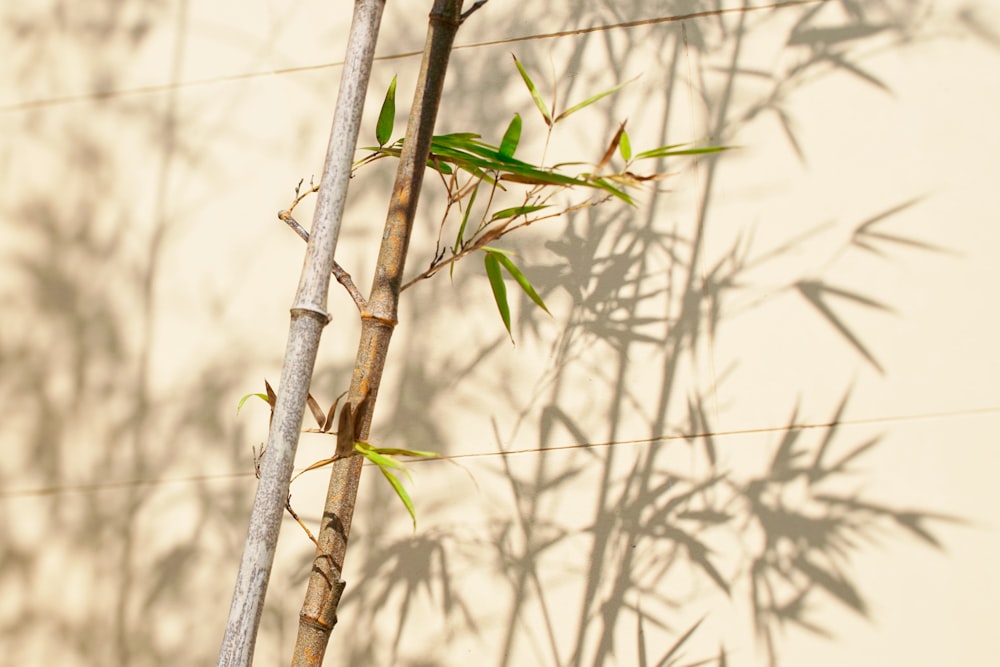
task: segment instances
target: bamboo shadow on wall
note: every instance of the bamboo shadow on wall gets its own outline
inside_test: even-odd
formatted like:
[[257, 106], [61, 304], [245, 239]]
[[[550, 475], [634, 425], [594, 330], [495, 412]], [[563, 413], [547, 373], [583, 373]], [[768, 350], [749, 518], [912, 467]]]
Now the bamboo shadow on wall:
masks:
[[[637, 653], [651, 665], [666, 664], [675, 654], [676, 644], [664, 653], [648, 641], [651, 626], [679, 641], [704, 630], [686, 620], [687, 600], [657, 586], [691, 571], [726, 597], [748, 584], [753, 622], [773, 664], [778, 660], [775, 632], [786, 624], [821, 633], [826, 630], [807, 614], [815, 600], [824, 598], [862, 615], [868, 612], [863, 593], [846, 571], [859, 536], [901, 531], [938, 548], [930, 522], [949, 519], [926, 511], [880, 505], [837, 490], [879, 438], [844, 444], [839, 426], [851, 391], [847, 390], [819, 438], [804, 438], [796, 407], [772, 452], [762, 452], [760, 474], [737, 474], [726, 468], [726, 443], [714, 431], [710, 390], [685, 385], [684, 372], [727, 323], [726, 298], [742, 289], [750, 269], [798, 249], [801, 238], [758, 252], [745, 234], [708, 264], [703, 253], [718, 161], [707, 158], [695, 227], [686, 233], [662, 221], [669, 205], [655, 201], [646, 220], [598, 209], [574, 215], [547, 248], [557, 259], [529, 269], [544, 296], [565, 288], [576, 305], [555, 345], [555, 370], [539, 384], [550, 388], [540, 407], [537, 463], [532, 470], [513, 470], [502, 457], [511, 500], [509, 515], [487, 527], [485, 541], [469, 540], [445, 533], [385, 543], [374, 536], [350, 557], [394, 566], [377, 595], [347, 590], [353, 613], [374, 623], [396, 594], [402, 597], [393, 647], [402, 640], [413, 595], [432, 578], [446, 581], [454, 575], [444, 554], [468, 548], [480, 567], [493, 567], [509, 584], [503, 643], [496, 653], [496, 664], [509, 665], [520, 642], [540, 647], [542, 664], [577, 666], [610, 662], [624, 628], [636, 627]], [[805, 59], [779, 75], [752, 70], [741, 61], [743, 40], [760, 26], [742, 14], [727, 25], [722, 18], [688, 22], [655, 33], [664, 54], [666, 114], [676, 113], [672, 90], [687, 74], [675, 69], [683, 59], [697, 64], [726, 57], [722, 85], [700, 89], [713, 140], [726, 143], [763, 112], [779, 118], [793, 151], [805, 159], [787, 103], [791, 96], [830, 66], [887, 91], [888, 85], [859, 65], [852, 50], [874, 36], [914, 39], [916, 27], [909, 16], [885, 9], [877, 21], [865, 16], [854, 3], [845, 3], [840, 26], [813, 28], [811, 22], [831, 19], [813, 7], [781, 10], [799, 13], [785, 40], [790, 48], [808, 50]], [[823, 277], [793, 275], [781, 291], [797, 294], [862, 358], [881, 371], [876, 353], [835, 305], [836, 297], [880, 308], [876, 298], [826, 282]], [[555, 568], [549, 554], [580, 536], [587, 538], [586, 575], [579, 580], [580, 607], [574, 619], [552, 613], [548, 583]], [[606, 432], [597, 434], [572, 411], [573, 370], [599, 355], [607, 387]], [[433, 424], [427, 406], [448, 394], [441, 368], [427, 369], [420, 354], [409, 354], [400, 399]], [[593, 512], [583, 531], [546, 512], [553, 499], [567, 493], [586, 468], [600, 470]], [[834, 251], [883, 249], [892, 244], [941, 250], [918, 240], [884, 233], [878, 225], [911, 204], [894, 201], [858, 225], [847, 245]], [[594, 442], [620, 442], [626, 422], [639, 416], [648, 424], [648, 446], [633, 457], [615, 446], [597, 450]], [[476, 633], [472, 601], [451, 589], [440, 609]], [[655, 391], [641, 393], [629, 385], [639, 359], [648, 367], [652, 358], [660, 367]], [[581, 448], [580, 460], [566, 467], [544, 450], [559, 445], [559, 433]], [[525, 404], [522, 397], [508, 397], [510, 411], [525, 418], [540, 406]], [[373, 639], [353, 657], [373, 662], [379, 657]], [[745, 91], [744, 80], [771, 82], [762, 94]], [[628, 71], [628, 48], [619, 51], [616, 71]], [[708, 663], [725, 664], [725, 648], [704, 657]], [[518, 336], [528, 338], [537, 333], [523, 318]], [[675, 463], [678, 451], [694, 464], [683, 472]], [[477, 360], [491, 355], [496, 343], [484, 344]], [[415, 568], [401, 557], [412, 543]], [[668, 117], [663, 118], [662, 143], [668, 143]], [[367, 582], [387, 569], [368, 572]], [[715, 379], [723, 384], [730, 368]], [[605, 130], [619, 121], [608, 117]]]
[[[144, 3], [141, 11], [121, 2], [114, 10], [59, 7], [55, 14], [24, 15], [3, 29], [18, 37], [19, 81], [27, 91], [42, 88], [65, 52], [78, 55], [94, 83], [93, 99], [30, 104], [6, 113], [21, 116], [19, 141], [59, 157], [59, 168], [4, 201], [1, 216], [16, 232], [15, 242], [3, 249], [12, 286], [0, 298], [19, 317], [0, 334], [0, 396], [12, 416], [3, 426], [3, 439], [24, 452], [4, 475], [4, 497], [0, 497], [0, 586], [28, 587], [14, 618], [0, 632], [13, 655], [43, 634], [52, 652], [21, 661], [74, 658], [80, 664], [182, 664], [201, 661], [198, 648], [148, 620], [153, 617], [179, 619], [190, 628], [204, 624], [189, 612], [192, 600], [206, 597], [195, 571], [212, 577], [204, 563], [243, 539], [231, 527], [241, 524], [249, 490], [201, 478], [164, 485], [164, 478], [191, 476], [191, 462], [182, 443], [191, 442], [210, 466], [224, 460], [229, 470], [244, 465], [248, 452], [241, 433], [228, 422], [238, 376], [231, 361], [209, 361], [210, 368], [190, 368], [190, 386], [174, 395], [155, 387], [152, 358], [164, 341], [154, 333], [162, 311], [154, 285], [163, 278], [164, 241], [172, 221], [166, 174], [176, 167], [184, 147], [175, 106], [164, 112], [162, 98], [141, 96], [113, 100], [107, 93], [120, 88], [119, 67], [141, 49], [166, 3]], [[155, 210], [140, 210], [127, 190], [138, 161], [151, 172], [147, 182], [159, 181]], [[123, 159], [118, 138], [134, 131], [147, 141]], [[67, 597], [84, 601], [74, 605], [41, 594], [56, 579]], [[38, 509], [27, 515], [12, 513], [10, 503], [27, 497]], [[175, 524], [178, 505], [191, 512]], [[42, 530], [14, 529], [31, 524]]]
[[[716, 439], [706, 417], [706, 396], [698, 393], [687, 399], [688, 421], [681, 429], [699, 450], [703, 477], [667, 473], [657, 452], [667, 449], [666, 443], [640, 455], [628, 475], [616, 479], [612, 472], [613, 449], [608, 449], [605, 476], [592, 528], [594, 547], [586, 560], [592, 564], [578, 624], [577, 642], [569, 665], [602, 664], [614, 654], [614, 638], [625, 613], [649, 621], [650, 614], [640, 615], [630, 596], [656, 594], [654, 584], [682, 560], [728, 595], [738, 576], [751, 576], [755, 621], [773, 663], [778, 659], [772, 637], [776, 626], [790, 622], [815, 631], [819, 629], [806, 618], [807, 600], [822, 592], [860, 614], [865, 612], [862, 594], [840, 570], [858, 536], [867, 531], [886, 532], [900, 528], [937, 547], [937, 541], [924, 525], [933, 515], [913, 510], [898, 510], [820, 491], [813, 486], [845, 473], [844, 465], [875, 443], [863, 443], [826, 468], [822, 465], [837, 427], [832, 427], [825, 439], [810, 447], [798, 447], [794, 418], [765, 478], [739, 483], [730, 472], [719, 470]], [[699, 340], [719, 328], [724, 294], [736, 290], [747, 267], [754, 262], [739, 238], [715, 266], [698, 266], [716, 163], [709, 160], [699, 223], [693, 235], [680, 244], [690, 261], [674, 262], [668, 273], [680, 268], [685, 286], [669, 298], [664, 318], [670, 328], [659, 344], [664, 347], [664, 372], [649, 435], [654, 439], [667, 432], [666, 416], [679, 390], [678, 363], [697, 354]], [[718, 565], [719, 550], [711, 548], [712, 532], [748, 521], [767, 536], [763, 551], [754, 558], [749, 573], [733, 564]], [[649, 357], [635, 348], [646, 343], [633, 334], [657, 322], [626, 306], [616, 320], [616, 327], [589, 326], [588, 333], [619, 355], [620, 378], [629, 367], [629, 357]], [[878, 308], [875, 300], [816, 281], [799, 280], [792, 284], [871, 365], [881, 369], [874, 356], [822, 296], [832, 294]], [[820, 517], [811, 517], [755, 502], [765, 488], [778, 496], [805, 481], [807, 495], [820, 507]], [[737, 56], [729, 70], [729, 80], [710, 115], [720, 120], [711, 136], [733, 136], [731, 89], [740, 72]], [[619, 282], [626, 295], [656, 294], [657, 290], [641, 286], [648, 277], [639, 264], [650, 248], [635, 253], [633, 280]], [[623, 383], [608, 414], [612, 417], [608, 441], [616, 441], [614, 418], [634, 396]], [[774, 597], [774, 578], [798, 579], [794, 594], [779, 603]], [[600, 267], [622, 261], [584, 254], [568, 260], [566, 265]], [[877, 222], [909, 205], [903, 204], [858, 225], [851, 242], [856, 244]], [[581, 321], [599, 324], [606, 316], [582, 299]], [[932, 247], [917, 240], [880, 234], [880, 243]], [[568, 231], [564, 238], [583, 238], [576, 248], [600, 247], [591, 234]], [[787, 539], [781, 549], [793, 548], [792, 573], [779, 561], [777, 543]], [[581, 432], [558, 406], [558, 395], [545, 410], [556, 410], [572, 434]], [[544, 579], [537, 571], [520, 575], [511, 588], [522, 591], [525, 581]], [[616, 231], [617, 247], [629, 247], [630, 230]], [[648, 542], [647, 562], [639, 564], [637, 544]], [[856, 36], [881, 32], [883, 28], [868, 30], [855, 27], [848, 32]], [[815, 62], [829, 61], [830, 52], [817, 48]], [[871, 83], [873, 79], [855, 66], [843, 66]], [[740, 489], [741, 511], [735, 511], [733, 489]], [[522, 521], [526, 541], [530, 542], [531, 520]], [[655, 619], [661, 627], [672, 627], [669, 616]], [[767, 102], [772, 105], [788, 91], [776, 91]], [[799, 468], [801, 458], [813, 459], [812, 467]], [[846, 396], [831, 424], [837, 424], [846, 402]], [[602, 299], [601, 305], [621, 304], [621, 299]], [[560, 664], [558, 646], [552, 646], [553, 660]], [[548, 437], [543, 427], [540, 443], [544, 448]], [[798, 143], [789, 132], [793, 147], [801, 154]], [[682, 602], [661, 600], [667, 608]], [[536, 642], [555, 632], [540, 632]], [[628, 336], [613, 336], [615, 330], [629, 332]], [[659, 290], [670, 295], [671, 283]], [[671, 652], [654, 664], [664, 664]], [[523, 501], [535, 504], [529, 493]], [[512, 485], [512, 494], [524, 485]]]

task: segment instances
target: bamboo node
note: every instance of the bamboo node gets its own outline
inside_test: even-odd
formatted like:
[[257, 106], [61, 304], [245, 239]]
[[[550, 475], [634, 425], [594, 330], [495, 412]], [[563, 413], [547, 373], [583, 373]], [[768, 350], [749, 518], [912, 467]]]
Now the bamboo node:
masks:
[[324, 326], [328, 325], [332, 320], [331, 315], [322, 309], [306, 306], [298, 306], [290, 308], [290, 311], [293, 318], [304, 315], [312, 317], [320, 320]]
[[366, 310], [361, 313], [361, 319], [376, 322], [387, 326], [393, 328], [398, 324], [398, 319], [381, 317], [376, 315]]

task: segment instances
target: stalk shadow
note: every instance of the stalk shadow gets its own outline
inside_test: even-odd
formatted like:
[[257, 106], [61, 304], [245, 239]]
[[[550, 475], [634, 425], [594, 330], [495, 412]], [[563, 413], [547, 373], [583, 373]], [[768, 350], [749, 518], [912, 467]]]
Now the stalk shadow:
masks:
[[[142, 51], [157, 22], [175, 18], [181, 43], [186, 29], [184, 7], [171, 17], [167, 3], [119, 3], [112, 8], [64, 7], [6, 15], [0, 30], [17, 38], [10, 52], [22, 90], [60, 90], [59, 58], [79, 57], [92, 83], [94, 100], [4, 110], [19, 147], [57, 157], [50, 173], [29, 162], [13, 173], [20, 187], [0, 205], [0, 222], [12, 232], [2, 251], [5, 269], [0, 301], [10, 314], [0, 333], [0, 398], [12, 417], [0, 425], [0, 437], [8, 454], [0, 471], [0, 589], [20, 591], [5, 602], [0, 639], [9, 650], [5, 658], [21, 663], [165, 665], [205, 662], [217, 651], [214, 641], [192, 642], [206, 631], [203, 616], [191, 613], [193, 601], [220, 600], [228, 583], [217, 573], [242, 541], [252, 477], [245, 434], [232, 423], [232, 398], [243, 379], [234, 358], [216, 358], [189, 368], [179, 387], [156, 377], [165, 353], [183, 354], [163, 334], [158, 286], [170, 279], [163, 261], [180, 216], [172, 198], [174, 177], [199, 150], [185, 133], [188, 116], [174, 93], [100, 102], [103, 93], [124, 87], [121, 66]], [[126, 138], [141, 137], [127, 158], [108, 134], [109, 126]], [[248, 469], [245, 480], [211, 479], [220, 470]], [[125, 189], [137, 182], [150, 185], [149, 202]], [[175, 60], [169, 82], [177, 84], [181, 77]]]
[[[865, 617], [868, 603], [850, 573], [851, 558], [871, 538], [904, 533], [933, 548], [941, 548], [935, 526], [958, 520], [926, 510], [877, 504], [848, 489], [864, 474], [857, 464], [880, 438], [850, 442], [840, 426], [852, 390], [845, 389], [825, 428], [807, 435], [795, 409], [771, 450], [759, 452], [758, 473], [728, 468], [733, 446], [717, 433], [715, 394], [732, 369], [724, 369], [709, 388], [691, 383], [691, 370], [709, 362], [717, 332], [729, 324], [731, 298], [746, 288], [750, 271], [798, 250], [802, 237], [760, 250], [746, 233], [713, 255], [707, 245], [721, 157], [679, 166], [701, 170], [696, 217], [690, 230], [664, 220], [676, 214], [663, 194], [654, 194], [645, 214], [594, 209], [571, 215], [561, 232], [531, 256], [530, 279], [546, 300], [567, 294], [573, 305], [555, 336], [528, 316], [519, 318], [516, 337], [550, 349], [550, 359], [530, 397], [508, 391], [502, 370], [489, 386], [474, 370], [502, 344], [502, 337], [440, 363], [428, 359], [422, 342], [407, 338], [396, 409], [405, 417], [387, 430], [416, 448], [426, 438], [458, 454], [462, 447], [439, 426], [451, 410], [484, 408], [476, 394], [452, 394], [456, 375], [479, 382], [478, 393], [504, 405], [506, 429], [494, 432], [499, 450], [525, 430], [536, 435], [534, 464], [515, 468], [501, 455], [497, 476], [507, 488], [507, 509], [474, 536], [436, 531], [396, 541], [369, 532], [352, 541], [351, 559], [364, 559], [367, 591], [349, 592], [344, 603], [366, 626], [397, 612], [399, 621], [389, 649], [370, 638], [351, 658], [369, 664], [400, 659], [399, 648], [416, 624], [411, 605], [417, 590], [426, 590], [453, 633], [498, 631], [500, 641], [490, 660], [504, 667], [530, 646], [537, 664], [573, 666], [613, 664], [623, 650], [623, 630], [633, 628], [640, 665], [728, 664], [724, 640], [692, 616], [707, 598], [747, 611], [769, 665], [780, 662], [779, 634], [786, 626], [829, 635], [811, 611], [832, 603]], [[740, 130], [762, 115], [775, 115], [800, 163], [808, 161], [787, 104], [800, 89], [832, 70], [852, 74], [860, 83], [891, 92], [890, 86], [865, 68], [859, 50], [875, 38], [897, 44], [918, 39], [920, 24], [893, 2], [870, 10], [845, 1], [836, 17], [822, 6], [787, 9], [786, 45], [802, 58], [779, 73], [759, 71], [743, 64], [743, 42], [770, 25], [777, 11], [685, 21], [647, 35], [664, 55], [661, 144], [676, 143], [671, 116], [679, 113], [674, 89], [684, 82], [697, 88], [709, 138], [722, 144], [738, 139]], [[876, 354], [835, 304], [840, 299], [888, 311], [889, 305], [811, 274], [788, 276], [777, 292], [798, 294], [862, 360], [884, 373]], [[878, 226], [915, 202], [895, 200], [854, 227], [850, 240], [830, 251], [832, 263], [849, 251], [886, 254], [891, 247], [942, 253], [944, 249], [918, 239], [883, 232]], [[447, 587], [462, 558], [508, 582], [503, 613], [484, 621], [458, 586]], [[561, 494], [573, 494], [586, 470], [597, 477], [584, 525], [550, 510]], [[599, 377], [600, 432], [591, 415], [577, 414], [580, 376]], [[553, 583], [562, 571], [561, 554], [585, 545], [571, 593]], [[610, 69], [631, 73], [630, 48], [605, 39]], [[451, 308], [413, 310], [412, 328], [453, 315]], [[693, 636], [719, 649], [678, 661]], [[568, 72], [597, 39], [583, 36], [566, 59]], [[581, 3], [581, 15], [623, 11], [618, 3]], [[633, 430], [637, 420], [646, 425], [642, 450], [612, 444], [641, 437]], [[655, 385], [635, 387], [636, 372], [656, 367]], [[491, 117], [488, 96], [468, 96], [482, 118]], [[580, 447], [578, 460], [568, 465], [557, 457], [567, 444]], [[619, 119], [609, 116], [594, 134], [612, 134]], [[430, 286], [428, 304], [448, 303], [441, 289]], [[389, 496], [379, 494], [366, 511], [376, 516]], [[556, 608], [569, 594], [576, 598], [573, 615]], [[681, 3], [692, 11], [713, 9], [709, 4]], [[450, 504], [446, 493], [433, 499], [432, 506]], [[767, 81], [762, 93], [745, 83]], [[707, 76], [722, 76], [720, 84], [707, 85]], [[532, 312], [525, 296], [519, 312]]]

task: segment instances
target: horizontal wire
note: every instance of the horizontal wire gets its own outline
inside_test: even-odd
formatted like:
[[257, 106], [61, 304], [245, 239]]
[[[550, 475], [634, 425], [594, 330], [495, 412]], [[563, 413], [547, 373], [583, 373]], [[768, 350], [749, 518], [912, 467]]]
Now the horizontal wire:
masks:
[[[580, 443], [548, 447], [539, 447], [489, 452], [464, 453], [438, 456], [433, 458], [408, 460], [407, 464], [477, 458], [490, 458], [581, 449], [596, 449], [614, 446], [649, 445], [678, 440], [689, 440], [705, 438], [721, 438], [735, 436], [770, 433], [780, 433], [847, 426], [899, 423], [930, 419], [966, 417], [989, 414], [1000, 414], [1000, 406], [939, 412], [810, 423], [686, 434], [675, 434], [597, 443]], [[172, 484], [185, 484], [251, 477], [255, 474], [252, 470], [241, 472], [208, 474], [171, 478], [156, 478], [87, 484], [42, 487], [31, 489], [0, 490], [0, 499], [80, 493]]]
[[40, 487], [32, 489], [20, 489], [6, 490], [0, 489], [0, 499], [23, 497], [60, 495], [68, 493], [85, 493], [97, 491], [113, 490], [151, 486], [162, 486], [170, 484], [189, 484], [198, 482], [250, 477], [256, 474], [251, 470], [244, 472], [236, 472], [196, 475], [172, 478], [155, 478], [101, 482], [86, 484], [73, 484], [57, 486]]
[[[344, 60], [330, 63], [289, 67], [260, 72], [225, 75], [190, 81], [142, 86], [136, 88], [95, 92], [4, 104], [0, 105], [0, 113], [11, 112], [130, 97], [273, 76], [280, 76], [343, 66]], [[458, 50], [559, 38], [605, 31], [624, 29], [738, 13], [775, 9], [827, 2], [832, 0], [788, 0], [781, 2], [756, 6], [708, 10], [673, 16], [667, 16], [553, 32], [457, 45], [452, 50]], [[420, 56], [423, 51], [409, 51], [375, 57], [374, 61], [390, 61]]]
[[[428, 459], [415, 459], [409, 463], [445, 460], [507, 456], [578, 449], [606, 448], [612, 446], [652, 444], [677, 440], [769, 433], [847, 426], [1000, 413], [1000, 406], [977, 409], [890, 417], [850, 420], [688, 434], [677, 434], [599, 443], [580, 443], [560, 446], [528, 448], [495, 452], [456, 454]], [[280, 76], [343, 66], [343, 61], [331, 63], [283, 68], [268, 71], [219, 76], [185, 82], [153, 85], [121, 90], [90, 93], [0, 105], [0, 113], [143, 95], [272, 76]], [[696, 19], [736, 13], [778, 9], [827, 2], [831, 0], [788, 0], [764, 5], [708, 10], [680, 15], [659, 17], [459, 45], [454, 50], [467, 49], [549, 39]], [[0, 499], [90, 492], [172, 484], [185, 484], [252, 477], [255, 472], [247, 471], [168, 478], [157, 478], [8, 490], [0, 489]], [[410, 51], [375, 57], [378, 62], [418, 57], [423, 51]]]

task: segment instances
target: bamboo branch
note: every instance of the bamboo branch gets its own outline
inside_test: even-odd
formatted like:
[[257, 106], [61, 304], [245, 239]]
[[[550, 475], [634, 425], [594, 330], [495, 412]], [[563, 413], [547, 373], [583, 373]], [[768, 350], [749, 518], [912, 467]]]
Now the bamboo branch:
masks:
[[345, 62], [314, 217], [313, 227], [300, 280], [291, 312], [291, 320], [279, 390], [266, 446], [261, 463], [261, 473], [225, 633], [217, 663], [219, 667], [250, 667], [282, 518], [288, 496], [289, 484], [307, 396], [322, 329], [330, 320], [326, 307], [335, 248], [339, 232], [377, 36], [385, 0], [356, 0]]
[[[439, 105], [448, 61], [455, 35], [460, 25], [462, 0], [435, 0], [431, 13], [423, 60], [403, 146], [367, 309], [362, 315], [362, 332], [348, 399], [342, 410], [357, 411], [353, 432], [355, 441], [367, 439], [390, 339], [396, 323], [399, 294], [408, 246]], [[321, 665], [336, 618], [336, 613], [345, 585], [341, 578], [360, 477], [362, 457], [352, 455], [350, 438], [338, 438], [337, 459], [332, 463], [331, 478], [318, 539], [319, 543], [300, 615], [299, 630], [292, 661], [293, 667], [317, 667]]]
[[561, 211], [526, 219], [516, 224], [511, 223], [502, 227], [489, 228], [484, 226], [486, 233], [475, 237], [467, 243], [457, 252], [448, 257], [436, 256], [426, 270], [418, 274], [402, 285], [401, 291], [408, 289], [420, 281], [431, 278], [441, 270], [456, 263], [468, 255], [473, 253], [492, 242], [507, 235], [512, 232], [526, 227], [543, 220], [557, 218], [587, 208], [599, 205], [609, 200], [611, 196], [606, 196], [599, 199], [593, 199], [569, 206]]
[[[332, 273], [335, 278], [347, 291], [352, 298], [360, 312], [364, 313], [367, 307], [367, 303], [348, 272], [344, 269], [334, 260], [332, 266]], [[292, 216], [290, 210], [279, 211], [278, 217], [297, 233], [304, 241], [309, 242], [310, 236], [308, 232]]]

